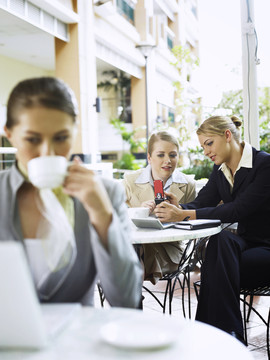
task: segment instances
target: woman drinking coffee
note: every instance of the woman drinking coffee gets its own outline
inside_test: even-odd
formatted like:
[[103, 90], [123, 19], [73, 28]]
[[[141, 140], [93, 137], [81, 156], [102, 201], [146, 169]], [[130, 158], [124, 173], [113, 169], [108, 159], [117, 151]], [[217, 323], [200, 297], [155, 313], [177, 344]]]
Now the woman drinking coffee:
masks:
[[23, 243], [40, 300], [46, 302], [79, 302], [89, 305], [93, 304], [94, 287], [97, 278], [100, 280], [107, 300], [113, 306], [137, 307], [140, 300], [142, 272], [139, 262], [132, 246], [128, 241], [128, 221], [123, 189], [115, 182], [99, 178], [91, 171], [82, 166], [77, 158], [69, 167], [63, 185], [51, 190], [46, 189], [39, 190], [29, 181], [27, 167], [32, 158], [61, 156], [69, 160], [76, 133], [77, 104], [72, 90], [62, 81], [53, 77], [42, 77], [22, 81], [13, 89], [9, 97], [7, 107], [7, 119], [5, 127], [6, 136], [12, 145], [17, 148], [16, 163], [8, 170], [0, 172], [1, 207], [0, 212], [0, 240], [11, 240]]

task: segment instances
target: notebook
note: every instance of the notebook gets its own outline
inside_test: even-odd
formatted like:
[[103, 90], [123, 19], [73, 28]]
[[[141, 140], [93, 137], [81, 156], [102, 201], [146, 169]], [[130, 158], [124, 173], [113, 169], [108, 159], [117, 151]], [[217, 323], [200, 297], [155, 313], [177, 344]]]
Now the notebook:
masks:
[[42, 305], [40, 304], [35, 291], [34, 285], [23, 247], [21, 243], [12, 241], [0, 241], [0, 339], [0, 349], [5, 348], [29, 348], [38, 349], [49, 345], [51, 340], [57, 336], [79, 312], [81, 304], [50, 304]]
[[142, 228], [148, 228], [161, 229], [174, 228], [188, 230], [196, 230], [213, 227], [216, 227], [222, 224], [220, 220], [205, 219], [201, 219], [185, 221], [177, 222], [163, 223], [159, 220], [156, 218], [150, 217], [146, 217], [148, 218], [135, 218], [131, 219], [132, 221], [137, 227]]

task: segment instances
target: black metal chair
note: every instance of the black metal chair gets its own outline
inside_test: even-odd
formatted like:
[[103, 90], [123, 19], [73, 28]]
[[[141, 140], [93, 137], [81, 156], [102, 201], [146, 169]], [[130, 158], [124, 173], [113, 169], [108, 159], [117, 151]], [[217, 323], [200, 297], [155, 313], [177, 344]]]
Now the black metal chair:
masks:
[[101, 307], [104, 307], [105, 296], [101, 285], [99, 281], [96, 283], [99, 294], [100, 299]]
[[[270, 341], [269, 337], [270, 327], [270, 306], [269, 309], [267, 319], [264, 318], [253, 305], [254, 296], [270, 296], [270, 284], [269, 286], [259, 287], [252, 289], [241, 289], [240, 294], [240, 299], [243, 303], [243, 317], [244, 335], [244, 339], [248, 345], [247, 327], [247, 323], [249, 322], [251, 311], [253, 311], [261, 320], [266, 326], [266, 339], [268, 359], [270, 360]], [[195, 282], [194, 283], [194, 288], [197, 300], [199, 296], [200, 280]], [[246, 299], [249, 297], [249, 300]]]
[[[242, 297], [243, 298], [240, 298], [243, 303], [243, 313], [244, 333], [244, 337], [246, 342], [248, 343], [247, 330], [247, 323], [249, 322], [251, 311], [253, 311], [261, 320], [266, 326], [266, 339], [268, 358], [270, 360], [270, 341], [269, 337], [270, 319], [270, 308], [269, 306], [268, 316], [266, 320], [257, 310], [253, 305], [254, 296], [270, 296], [270, 284], [269, 286], [259, 287], [258, 287], [254, 289], [241, 289], [240, 295], [241, 293]], [[249, 297], [249, 300], [246, 299]]]
[[160, 301], [153, 291], [149, 290], [144, 284], [143, 289], [145, 290], [156, 300], [163, 310], [164, 314], [166, 311], [166, 305], [168, 299], [169, 307], [169, 314], [173, 313], [172, 312], [172, 302], [175, 290], [177, 284], [179, 284], [182, 294], [182, 308], [184, 317], [186, 317], [185, 296], [185, 288], [187, 288], [188, 302], [188, 316], [191, 320], [191, 312], [190, 289], [190, 267], [192, 256], [197, 255], [200, 261], [200, 249], [203, 249], [205, 244], [209, 237], [197, 239], [192, 239], [188, 241], [186, 245], [180, 261], [177, 270], [171, 273], [165, 275], [158, 281], [167, 281], [167, 283], [164, 295], [163, 302]]
[[[203, 255], [203, 252], [205, 248], [205, 244], [208, 240], [209, 236], [206, 237], [197, 239], [192, 239], [187, 241], [185, 248], [178, 266], [177, 270], [168, 274], [166, 274], [158, 281], [167, 281], [166, 287], [162, 303], [153, 291], [149, 290], [144, 284], [142, 288], [150, 294], [158, 303], [161, 307], [164, 314], [166, 311], [167, 299], [169, 304], [169, 313], [171, 316], [172, 310], [172, 303], [175, 290], [178, 283], [182, 293], [182, 306], [183, 316], [186, 317], [185, 296], [185, 288], [187, 289], [188, 303], [188, 316], [191, 320], [191, 308], [190, 285], [190, 266], [192, 258], [194, 254], [201, 263]], [[101, 285], [99, 280], [96, 285], [99, 293], [100, 301], [102, 307], [104, 307], [105, 296]], [[136, 245], [135, 250], [140, 258], [140, 246]], [[140, 307], [142, 309], [142, 302]]]

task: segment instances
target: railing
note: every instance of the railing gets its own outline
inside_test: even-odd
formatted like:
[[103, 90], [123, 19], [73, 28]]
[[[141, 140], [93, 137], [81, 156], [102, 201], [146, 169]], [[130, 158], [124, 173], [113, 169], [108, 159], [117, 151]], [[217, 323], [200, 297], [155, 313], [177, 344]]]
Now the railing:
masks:
[[17, 151], [17, 149], [13, 147], [0, 147], [0, 170], [6, 169], [8, 168], [14, 163], [15, 159], [15, 155]]

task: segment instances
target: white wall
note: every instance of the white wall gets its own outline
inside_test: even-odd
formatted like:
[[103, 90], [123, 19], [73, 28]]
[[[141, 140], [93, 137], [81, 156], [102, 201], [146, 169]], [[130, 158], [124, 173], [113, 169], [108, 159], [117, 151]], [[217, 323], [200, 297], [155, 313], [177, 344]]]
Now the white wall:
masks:
[[3, 130], [3, 126], [6, 120], [5, 117], [5, 112], [7, 100], [10, 92], [15, 85], [20, 81], [27, 78], [34, 77], [55, 75], [51, 72], [19, 61], [3, 56], [0, 56], [0, 135]]

